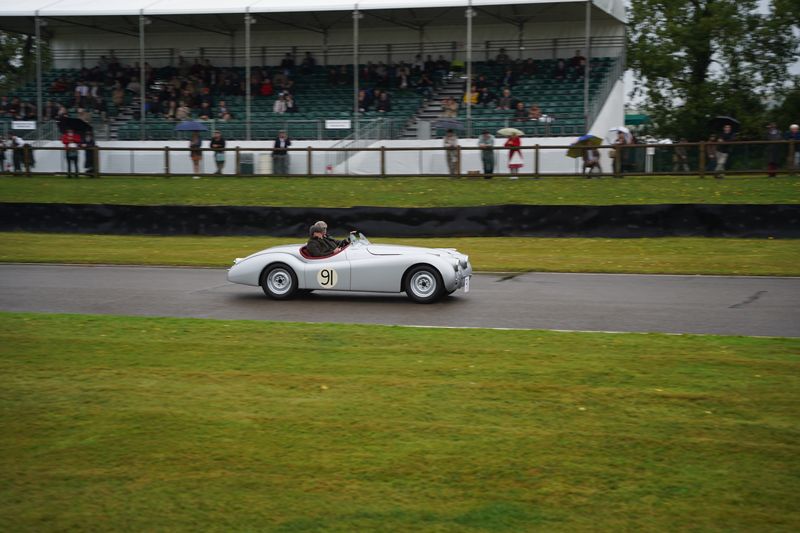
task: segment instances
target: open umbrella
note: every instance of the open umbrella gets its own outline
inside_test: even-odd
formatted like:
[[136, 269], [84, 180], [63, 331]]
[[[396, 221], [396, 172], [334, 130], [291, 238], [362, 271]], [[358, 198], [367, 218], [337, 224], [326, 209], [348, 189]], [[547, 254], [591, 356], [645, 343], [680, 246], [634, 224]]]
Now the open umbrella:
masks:
[[460, 121], [456, 119], [452, 118], [443, 118], [437, 120], [433, 122], [433, 127], [438, 128], [460, 130], [464, 130], [465, 128], [464, 124]]
[[582, 157], [585, 149], [589, 147], [593, 147], [601, 145], [603, 143], [603, 139], [593, 135], [587, 134], [578, 138], [576, 142], [571, 144], [566, 155], [572, 158], [577, 158]]
[[507, 127], [501, 129], [497, 131], [497, 134], [503, 136], [510, 136], [513, 134], [515, 134], [519, 136], [523, 136], [525, 134], [524, 131], [520, 130], [516, 128]]
[[58, 127], [60, 132], [63, 133], [68, 130], [72, 130], [78, 134], [82, 134], [93, 129], [90, 124], [81, 119], [73, 117], [61, 117], [58, 121]]
[[710, 127], [714, 130], [722, 130], [724, 126], [730, 124], [733, 131], [738, 131], [740, 127], [740, 122], [736, 119], [732, 117], [728, 116], [717, 116], [709, 121]]
[[184, 121], [179, 124], [175, 127], [175, 131], [204, 132], [209, 130], [204, 124], [196, 121]]
[[632, 135], [630, 131], [627, 127], [623, 126], [612, 128], [608, 131], [613, 132], [620, 132], [624, 134], [625, 136], [626, 142], [629, 143], [632, 141]]

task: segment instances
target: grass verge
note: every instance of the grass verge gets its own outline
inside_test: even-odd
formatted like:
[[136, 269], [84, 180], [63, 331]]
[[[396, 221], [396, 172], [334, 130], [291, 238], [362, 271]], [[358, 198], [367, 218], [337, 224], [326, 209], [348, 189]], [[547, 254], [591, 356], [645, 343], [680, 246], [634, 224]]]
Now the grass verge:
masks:
[[[470, 256], [474, 269], [482, 271], [523, 271], [751, 275], [800, 276], [800, 240], [750, 239], [668, 238], [649, 239], [465, 238], [392, 239], [374, 238], [374, 242], [456, 248]], [[270, 246], [298, 242], [300, 239], [257, 237], [167, 237], [13, 233], [0, 233], [0, 262], [19, 262], [201, 266], [229, 267], [233, 259]]]
[[800, 203], [800, 180], [789, 177], [730, 177], [724, 180], [702, 179], [695, 177], [634, 177], [619, 179], [548, 178], [539, 180], [478, 179], [420, 178], [212, 178], [195, 180], [185, 177], [169, 178], [133, 176], [96, 179], [67, 180], [63, 177], [9, 177], [0, 179], [0, 202], [88, 203], [148, 205], [247, 205], [335, 207], [369, 206], [416, 207], [469, 206], [509, 204], [552, 205], [608, 205], [631, 204], [707, 203], [758, 204]]
[[800, 430], [796, 407], [800, 399], [800, 341], [788, 339], [468, 330], [424, 330], [408, 328], [68, 315], [0, 314], [0, 529], [14, 532], [69, 530], [275, 531], [652, 530], [796, 531], [800, 525]]

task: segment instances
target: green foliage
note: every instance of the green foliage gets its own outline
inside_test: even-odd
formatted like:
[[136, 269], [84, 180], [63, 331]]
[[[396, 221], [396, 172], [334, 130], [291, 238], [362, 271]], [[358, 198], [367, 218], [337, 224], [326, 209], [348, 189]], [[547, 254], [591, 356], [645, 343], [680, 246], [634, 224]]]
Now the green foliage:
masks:
[[[796, 0], [770, 0], [768, 15], [757, 13], [757, 0], [631, 0], [629, 60], [638, 82], [636, 92], [645, 96], [648, 113], [653, 117], [658, 135], [695, 140], [705, 139], [709, 133], [708, 118], [718, 115], [731, 115], [742, 121], [743, 135], [757, 138], [762, 134], [767, 115], [767, 102], [783, 97], [786, 86], [791, 82], [787, 67], [800, 56], [800, 40], [794, 32], [800, 19]], [[785, 127], [792, 118], [782, 115], [779, 126]]]
[[[34, 36], [4, 31], [0, 31], [0, 93], [6, 93], [36, 76], [36, 40]], [[42, 69], [49, 63], [50, 49], [43, 35], [42, 40]]]

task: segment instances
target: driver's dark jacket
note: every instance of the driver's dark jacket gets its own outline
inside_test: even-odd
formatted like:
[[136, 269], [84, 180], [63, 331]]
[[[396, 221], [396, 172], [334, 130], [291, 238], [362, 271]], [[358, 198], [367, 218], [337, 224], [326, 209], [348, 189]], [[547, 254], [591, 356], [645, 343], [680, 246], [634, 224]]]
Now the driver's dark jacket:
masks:
[[319, 257], [332, 254], [344, 241], [340, 242], [328, 236], [320, 238], [311, 236], [308, 241], [306, 248], [309, 254], [314, 257]]

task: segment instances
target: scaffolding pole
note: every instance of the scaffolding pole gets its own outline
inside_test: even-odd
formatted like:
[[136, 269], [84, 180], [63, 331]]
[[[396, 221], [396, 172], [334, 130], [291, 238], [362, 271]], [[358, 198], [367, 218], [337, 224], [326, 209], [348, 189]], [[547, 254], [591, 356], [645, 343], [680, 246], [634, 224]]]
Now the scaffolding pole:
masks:
[[360, 136], [358, 96], [359, 88], [359, 19], [363, 16], [359, 11], [357, 3], [353, 13], [353, 96], [354, 138], [357, 142]]
[[472, 20], [476, 13], [472, 8], [472, 0], [470, 0], [469, 5], [466, 11], [467, 25], [466, 52], [466, 109], [467, 131], [468, 138], [473, 135], [471, 118], [472, 105], [471, 101], [472, 97], [471, 91], [472, 79]]
[[36, 10], [35, 21], [36, 72], [37, 123], [37, 140], [41, 141], [42, 137], [42, 127], [44, 123], [43, 95], [42, 92], [42, 75], [41, 52], [41, 28], [42, 22]]
[[252, 137], [251, 124], [252, 120], [251, 113], [251, 101], [252, 97], [251, 78], [251, 26], [253, 21], [250, 15], [248, 6], [244, 19], [245, 27], [245, 85], [246, 89], [245, 110], [245, 139], [249, 141]]
[[584, 133], [588, 133], [590, 128], [589, 91], [590, 64], [591, 62], [591, 52], [590, 48], [591, 44], [591, 16], [592, 0], [587, 0], [586, 4], [585, 25], [585, 42], [584, 51], [586, 59], [584, 73], [584, 93], [583, 97], [584, 107]]
[[140, 10], [139, 23], [139, 52], [140, 74], [140, 139], [144, 141], [146, 137], [145, 126], [145, 122], [146, 118], [145, 109], [146, 81], [145, 56], [145, 41], [144, 30], [146, 22], [146, 18], [143, 14], [143, 9]]

